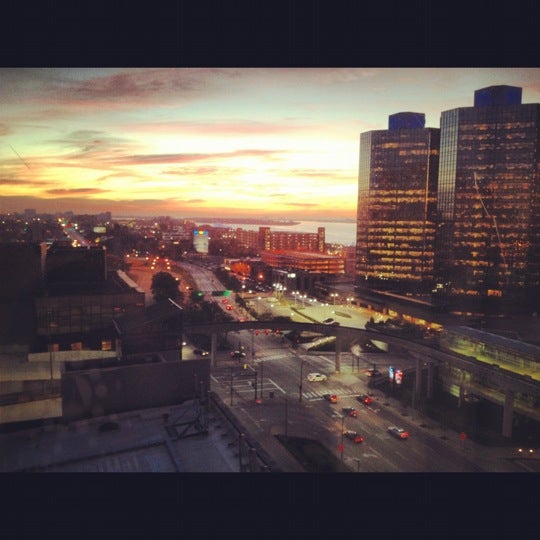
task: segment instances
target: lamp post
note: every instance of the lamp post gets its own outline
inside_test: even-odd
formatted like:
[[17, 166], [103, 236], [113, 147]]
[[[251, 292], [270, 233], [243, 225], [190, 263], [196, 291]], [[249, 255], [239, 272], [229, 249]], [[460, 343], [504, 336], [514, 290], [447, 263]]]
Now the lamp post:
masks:
[[254, 375], [254, 379], [253, 383], [254, 389], [254, 400], [257, 401], [257, 389], [258, 375], [257, 370], [255, 370]]
[[47, 308], [47, 326], [48, 342], [49, 358], [50, 374], [51, 388], [52, 390], [53, 381], [54, 377], [53, 370], [53, 348], [51, 336], [51, 331], [52, 323], [51, 319], [52, 315], [52, 310]]
[[341, 422], [341, 443], [340, 448], [341, 452], [341, 459], [343, 462], [344, 443], [344, 421], [345, 417], [343, 416], [342, 415]]
[[265, 361], [261, 360], [260, 365], [261, 374], [260, 393], [260, 399], [262, 402], [263, 394], [263, 368], [264, 362]]
[[285, 435], [287, 438], [288, 434], [288, 399], [286, 395], [285, 397]]
[[299, 402], [302, 402], [302, 395], [303, 375], [303, 367], [304, 361], [305, 360], [301, 359], [300, 368], [300, 372], [299, 391]]

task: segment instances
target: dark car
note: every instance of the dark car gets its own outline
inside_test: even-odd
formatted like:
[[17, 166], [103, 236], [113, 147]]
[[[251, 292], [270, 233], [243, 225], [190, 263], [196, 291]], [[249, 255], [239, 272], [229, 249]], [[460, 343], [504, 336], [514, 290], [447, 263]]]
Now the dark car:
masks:
[[333, 318], [327, 318], [322, 321], [325, 324], [329, 324], [335, 321], [334, 320]]
[[339, 401], [339, 397], [335, 394], [325, 394], [324, 393], [323, 398], [333, 404], [338, 402]]
[[378, 347], [373, 343], [371, 341], [367, 341], [361, 345], [361, 350], [364, 352], [369, 353], [373, 352], [374, 353], [380, 353], [385, 352], [384, 350]]
[[343, 410], [342, 411], [348, 416], [356, 418], [358, 415], [358, 410], [352, 407], [345, 407], [341, 409]]
[[209, 352], [201, 349], [195, 349], [194, 348], [193, 353], [200, 356], [208, 356], [209, 354]]
[[236, 350], [237, 351], [233, 351], [230, 353], [230, 357], [233, 358], [239, 359], [244, 358], [246, 357], [246, 353]]
[[365, 405], [370, 405], [373, 401], [373, 400], [370, 396], [366, 395], [361, 395], [357, 397], [357, 400]]
[[364, 439], [358, 432], [354, 431], [344, 431], [344, 436], [356, 444], [363, 443]]
[[402, 428], [401, 428], [394, 426], [389, 426], [387, 429], [388, 433], [397, 438], [403, 440], [408, 439], [409, 435], [407, 431]]
[[372, 368], [370, 369], [368, 369], [364, 372], [366, 373], [368, 377], [373, 377], [381, 375], [381, 373], [379, 370]]

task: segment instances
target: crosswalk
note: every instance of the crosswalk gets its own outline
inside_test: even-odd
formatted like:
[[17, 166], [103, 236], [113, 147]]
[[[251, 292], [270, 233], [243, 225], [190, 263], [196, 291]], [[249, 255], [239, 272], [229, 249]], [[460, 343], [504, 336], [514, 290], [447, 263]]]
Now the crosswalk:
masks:
[[360, 392], [353, 392], [350, 387], [338, 387], [340, 388], [325, 389], [317, 392], [313, 391], [303, 392], [302, 397], [309, 401], [314, 401], [324, 399], [324, 394], [336, 394], [341, 398], [356, 397]]
[[[341, 399], [355, 397], [362, 393], [361, 387], [347, 386], [342, 385], [330, 388], [322, 387], [316, 390], [302, 391], [302, 398], [306, 401], [312, 401], [323, 400], [325, 394], [337, 394]], [[254, 393], [255, 390], [253, 377], [246, 376], [241, 378], [234, 378], [232, 381], [226, 374], [221, 375], [211, 375], [211, 379], [218, 384], [232, 388], [235, 393], [240, 395]], [[270, 378], [264, 377], [262, 383], [260, 379], [257, 380], [257, 390], [260, 391], [262, 386], [263, 392], [274, 392], [278, 395], [281, 394], [285, 395], [286, 391]]]

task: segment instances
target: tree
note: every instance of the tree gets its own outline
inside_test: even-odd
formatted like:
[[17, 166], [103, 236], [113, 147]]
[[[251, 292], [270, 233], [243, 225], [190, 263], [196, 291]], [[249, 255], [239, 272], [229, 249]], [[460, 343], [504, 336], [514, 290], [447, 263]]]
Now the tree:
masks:
[[179, 283], [169, 272], [158, 272], [152, 276], [151, 290], [156, 302], [169, 298], [176, 301], [182, 301], [182, 294], [179, 290]]

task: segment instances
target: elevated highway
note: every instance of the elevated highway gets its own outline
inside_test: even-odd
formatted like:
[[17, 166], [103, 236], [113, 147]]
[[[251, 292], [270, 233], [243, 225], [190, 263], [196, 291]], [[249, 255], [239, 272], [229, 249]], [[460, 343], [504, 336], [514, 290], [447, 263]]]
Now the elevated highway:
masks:
[[[203, 334], [211, 336], [211, 365], [216, 366], [217, 335], [225, 332], [244, 330], [252, 331], [270, 328], [282, 331], [308, 331], [336, 337], [335, 370], [340, 373], [343, 340], [376, 340], [405, 351], [415, 359], [415, 393], [419, 396], [423, 388], [422, 381], [423, 367], [427, 366], [427, 397], [432, 398], [435, 367], [443, 367], [445, 372], [452, 371], [463, 374], [469, 373], [486, 385], [475, 387], [475, 394], [483, 398], [501, 404], [503, 408], [502, 436], [511, 437], [514, 409], [540, 423], [540, 411], [536, 405], [540, 400], [540, 382], [527, 375], [518, 374], [499, 365], [486, 363], [475, 358], [448, 351], [444, 351], [429, 345], [380, 332], [344, 326], [336, 326], [319, 323], [256, 321], [248, 321], [242, 322], [233, 322], [190, 325], [183, 328], [186, 334]], [[463, 375], [458, 381], [461, 397], [465, 389]], [[523, 395], [527, 397], [530, 404], [522, 400]]]

